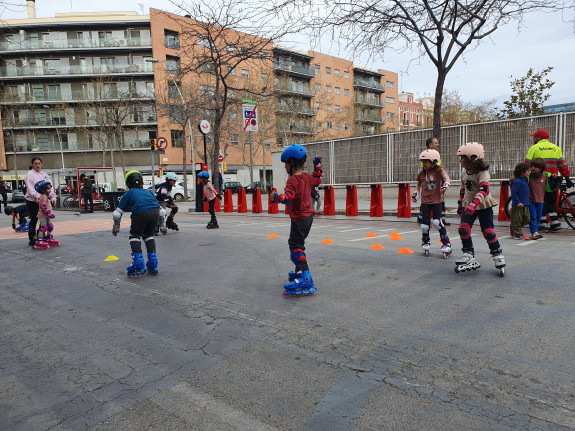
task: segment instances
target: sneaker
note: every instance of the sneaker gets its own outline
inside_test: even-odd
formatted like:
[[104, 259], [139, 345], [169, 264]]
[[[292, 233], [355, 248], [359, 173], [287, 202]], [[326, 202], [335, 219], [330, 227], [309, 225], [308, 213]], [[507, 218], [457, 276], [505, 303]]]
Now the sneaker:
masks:
[[559, 224], [555, 225], [551, 225], [549, 229], [549, 232], [557, 232], [561, 230], [561, 225]]
[[520, 234], [521, 235], [516, 235], [515, 238], [517, 240], [529, 240], [530, 238], [524, 235]]

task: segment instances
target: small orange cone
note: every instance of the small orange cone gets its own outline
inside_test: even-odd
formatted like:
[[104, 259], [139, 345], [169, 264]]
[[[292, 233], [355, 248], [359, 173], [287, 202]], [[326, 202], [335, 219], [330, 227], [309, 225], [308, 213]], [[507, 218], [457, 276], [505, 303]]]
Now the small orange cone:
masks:
[[389, 236], [391, 240], [401, 240], [403, 239], [398, 232], [391, 232]]
[[334, 243], [331, 239], [327, 238], [325, 239], [320, 243], [325, 244], [334, 244]]
[[412, 250], [407, 247], [404, 247], [397, 251], [398, 254], [413, 254], [414, 252]]
[[268, 235], [267, 239], [268, 238], [278, 238], [278, 235], [271, 233], [273, 234]]
[[372, 237], [377, 237], [377, 234], [373, 233], [369, 233], [365, 236], [367, 237], [374, 238]]
[[374, 244], [370, 247], [370, 249], [379, 250], [384, 249], [386, 248], [379, 243], [376, 243]]
[[437, 243], [439, 244], [443, 244], [441, 240], [438, 240]]

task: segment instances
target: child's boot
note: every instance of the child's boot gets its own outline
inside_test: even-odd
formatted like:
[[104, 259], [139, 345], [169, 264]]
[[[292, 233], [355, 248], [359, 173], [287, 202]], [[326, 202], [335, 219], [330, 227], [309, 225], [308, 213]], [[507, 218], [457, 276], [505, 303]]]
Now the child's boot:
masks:
[[130, 278], [130, 276], [138, 276], [144, 274], [146, 271], [146, 265], [142, 253], [132, 253], [132, 257], [133, 261], [131, 265], [127, 267], [127, 274]]
[[441, 250], [444, 256], [444, 258], [448, 258], [452, 253], [452, 249], [450, 241], [448, 236], [446, 235], [442, 235], [441, 238], [442, 246]]
[[38, 236], [35, 241], [35, 243], [33, 247], [35, 249], [45, 249], [49, 248], [49, 244], [48, 243], [43, 236]]
[[150, 275], [154, 275], [158, 274], [158, 262], [156, 253], [152, 253], [148, 253], [148, 260], [146, 264], [146, 267]]
[[314, 293], [317, 289], [313, 284], [313, 280], [308, 270], [305, 270], [300, 273], [296, 274], [296, 278], [291, 282], [284, 285], [285, 290], [284, 293], [285, 296], [296, 295], [310, 295]]
[[498, 248], [500, 249], [490, 251], [491, 254], [496, 268], [499, 272], [499, 275], [503, 277], [504, 275], [505, 270], [504, 269], [506, 265], [503, 254], [502, 253], [502, 249]]
[[47, 238], [47, 242], [49, 246], [58, 246], [60, 245], [59, 240], [53, 239], [55, 238], [51, 235], [48, 235]]
[[173, 221], [173, 217], [168, 217], [166, 221], [166, 227], [173, 230], [179, 231], [179, 228], [177, 224]]

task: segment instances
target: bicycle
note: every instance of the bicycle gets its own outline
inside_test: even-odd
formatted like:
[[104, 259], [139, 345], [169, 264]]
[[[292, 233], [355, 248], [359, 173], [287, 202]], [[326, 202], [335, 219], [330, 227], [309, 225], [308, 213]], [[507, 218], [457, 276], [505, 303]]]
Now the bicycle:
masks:
[[[567, 185], [560, 185], [557, 201], [557, 213], [559, 218], [563, 217], [568, 225], [573, 229], [575, 229], [575, 192], [567, 193]], [[512, 200], [510, 196], [505, 204], [504, 210], [507, 217], [511, 218]], [[547, 213], [547, 222], [550, 223], [549, 215]]]

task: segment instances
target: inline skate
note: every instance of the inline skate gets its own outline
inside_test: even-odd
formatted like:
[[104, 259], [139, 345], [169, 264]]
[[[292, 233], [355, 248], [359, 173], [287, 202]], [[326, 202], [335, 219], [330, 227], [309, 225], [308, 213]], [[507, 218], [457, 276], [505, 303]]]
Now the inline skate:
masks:
[[179, 231], [179, 229], [178, 225], [174, 222], [172, 217], [168, 217], [166, 221], [166, 228], [174, 230]]
[[148, 253], [148, 260], [146, 264], [146, 266], [147, 270], [150, 275], [154, 275], [158, 274], [158, 264], [157, 255], [154, 251], [154, 253]]
[[457, 273], [474, 270], [478, 269], [481, 265], [477, 262], [474, 256], [474, 253], [469, 251], [464, 251], [463, 255], [455, 261], [455, 272]]
[[145, 262], [142, 253], [132, 253], [132, 257], [133, 261], [131, 265], [127, 267], [127, 273], [128, 277], [134, 276], [138, 276], [143, 274], [147, 271]]
[[45, 249], [49, 248], [49, 244], [48, 243], [44, 237], [38, 236], [35, 241], [35, 243], [33, 247], [35, 249]]
[[496, 249], [498, 250], [491, 251], [492, 258], [495, 264], [495, 267], [498, 271], [500, 276], [503, 277], [505, 273], [505, 267], [506, 265], [503, 254], [501, 249]]
[[451, 244], [447, 235], [443, 236], [442, 236], [441, 240], [443, 244], [441, 250], [444, 258], [447, 259], [452, 253], [452, 249]]
[[219, 227], [219, 226], [216, 219], [212, 219], [207, 225], [206, 228], [209, 229], [218, 229]]
[[426, 242], [426, 240], [423, 240], [422, 245], [422, 249], [424, 252], [425, 256], [429, 256], [430, 244], [430, 242], [428, 238]]
[[50, 247], [55, 246], [59, 246], [60, 244], [59, 240], [54, 239], [54, 238], [52, 235], [48, 235], [46, 239], [46, 241]]
[[[289, 282], [284, 285], [284, 289], [283, 296], [297, 296], [302, 295], [306, 296], [314, 294], [318, 290], [313, 284], [313, 280], [308, 270], [306, 270], [299, 274], [294, 273], [293, 277], [294, 277], [293, 281]], [[289, 276], [291, 280], [291, 273]]]
[[15, 228], [16, 232], [28, 232], [29, 228], [28, 226], [28, 222], [24, 222], [20, 224]]

